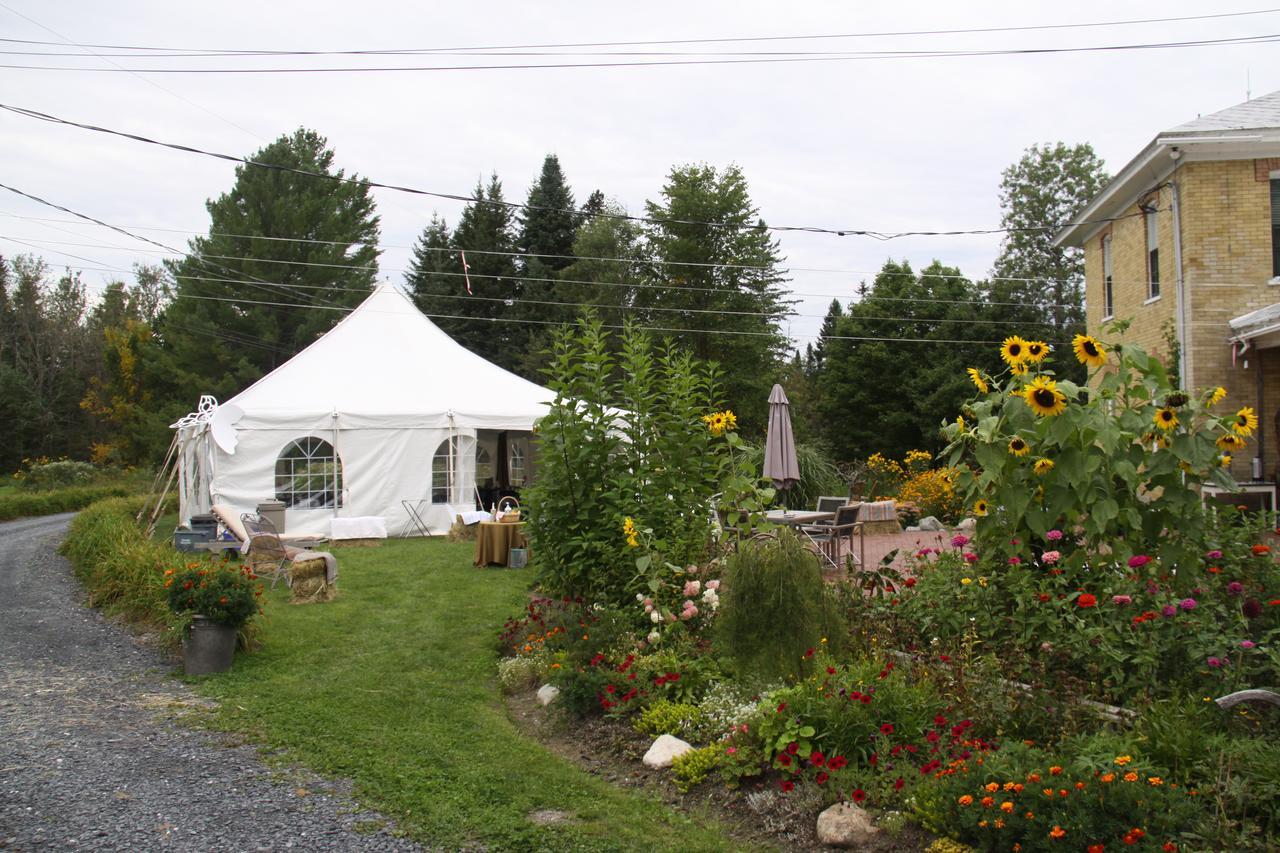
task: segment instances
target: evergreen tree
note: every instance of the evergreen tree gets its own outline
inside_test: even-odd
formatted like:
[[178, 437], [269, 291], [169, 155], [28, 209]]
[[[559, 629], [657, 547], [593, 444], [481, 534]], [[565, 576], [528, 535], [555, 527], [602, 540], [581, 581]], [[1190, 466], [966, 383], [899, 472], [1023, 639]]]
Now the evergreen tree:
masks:
[[529, 189], [526, 205], [520, 216], [520, 228], [517, 240], [521, 272], [525, 278], [545, 278], [548, 272], [558, 271], [572, 263], [572, 249], [580, 218], [576, 211], [573, 193], [567, 184], [556, 154], [548, 154], [545, 159], [539, 178]]
[[583, 223], [605, 211], [607, 200], [602, 190], [596, 189], [589, 196], [587, 200], [582, 207], [581, 211]]
[[522, 291], [513, 255], [512, 212], [504, 202], [501, 183], [495, 173], [487, 185], [477, 184], [473, 201], [464, 208], [451, 240], [458, 253], [458, 272], [462, 272], [462, 261], [465, 255], [471, 291], [468, 295], [464, 276], [453, 276], [452, 292], [448, 294], [431, 293], [424, 296], [419, 306], [429, 314], [452, 315], [458, 319], [439, 319], [437, 324], [464, 347], [508, 369], [514, 369], [521, 361], [528, 335], [515, 307]]
[[[191, 240], [186, 258], [165, 264], [176, 283], [176, 301], [166, 310], [162, 331], [176, 368], [186, 379], [184, 399], [175, 403], [176, 408], [188, 411], [199, 393], [213, 393], [225, 399], [284, 362], [334, 325], [348, 309], [366, 297], [375, 282], [379, 220], [367, 185], [257, 166], [240, 165], [231, 191], [206, 204], [211, 221], [208, 235]], [[334, 156], [323, 137], [311, 130], [300, 129], [273, 142], [251, 157], [258, 162], [345, 178], [345, 172], [333, 169]]]
[[[451, 236], [445, 220], [433, 211], [431, 220], [415, 243], [409, 268], [405, 274], [406, 288], [419, 309], [425, 313], [450, 315], [457, 313], [459, 292], [465, 293], [465, 283], [458, 255], [451, 247]], [[442, 325], [447, 321], [436, 319], [437, 324]]]
[[823, 320], [816, 343], [810, 345], [806, 347], [805, 365], [806, 371], [813, 375], [820, 372], [824, 365], [829, 340], [836, 332], [838, 322], [844, 315], [839, 299], [833, 299]]
[[719, 171], [707, 165], [673, 167], [659, 201], [646, 202], [647, 217], [657, 221], [646, 228], [652, 265], [648, 283], [656, 286], [637, 289], [635, 304], [647, 325], [671, 330], [697, 357], [719, 363], [726, 402], [738, 415], [745, 434], [764, 430], [768, 392], [787, 347], [779, 325], [790, 309], [780, 285], [785, 279], [777, 243], [767, 231], [749, 195], [747, 181], [736, 164]]

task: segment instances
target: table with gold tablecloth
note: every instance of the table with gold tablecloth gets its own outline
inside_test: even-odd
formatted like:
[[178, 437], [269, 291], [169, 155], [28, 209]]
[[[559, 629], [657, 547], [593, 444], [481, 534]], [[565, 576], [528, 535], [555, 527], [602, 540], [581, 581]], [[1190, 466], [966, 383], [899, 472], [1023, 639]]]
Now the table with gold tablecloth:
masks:
[[527, 548], [527, 542], [523, 533], [524, 522], [479, 522], [477, 526], [475, 566], [495, 564], [507, 566], [510, 548]]

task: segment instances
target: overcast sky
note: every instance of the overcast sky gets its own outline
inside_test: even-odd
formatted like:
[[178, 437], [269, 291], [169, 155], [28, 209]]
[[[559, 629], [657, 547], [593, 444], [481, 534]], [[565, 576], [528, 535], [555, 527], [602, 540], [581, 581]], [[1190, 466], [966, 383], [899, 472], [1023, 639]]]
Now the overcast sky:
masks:
[[[768, 223], [892, 231], [996, 228], [1000, 173], [1033, 143], [1090, 142], [1114, 173], [1161, 130], [1280, 87], [1276, 43], [1152, 50], [691, 66], [280, 74], [156, 74], [0, 68], [0, 101], [88, 123], [244, 156], [302, 124], [326, 135], [341, 167], [375, 180], [468, 196], [479, 177], [497, 171], [509, 199], [522, 201], [547, 152], [557, 153], [580, 203], [597, 187], [637, 214], [657, 194], [674, 163], [739, 164]], [[5, 43], [0, 63], [77, 67], [238, 68], [649, 61], [658, 57], [508, 56], [124, 58], [87, 56], [71, 43], [219, 49], [322, 50], [427, 48], [841, 34], [1073, 24], [1253, 11], [1267, 6], [1194, 2], [840, 2], [405, 2], [329, 3], [291, 0], [209, 3], [0, 0], [0, 38], [51, 41], [63, 47]], [[234, 165], [0, 112], [0, 182], [177, 247], [209, 225], [204, 203], [232, 187]], [[890, 257], [921, 267], [936, 258], [975, 278], [986, 275], [999, 248], [998, 235], [893, 239], [787, 234], [779, 238], [799, 301], [788, 331], [802, 344], [813, 336], [832, 297], [846, 298]], [[1279, 11], [1235, 18], [1036, 31], [572, 49], [576, 51], [946, 51], [1137, 44], [1280, 34]], [[56, 266], [121, 268], [158, 260], [158, 250], [97, 226], [31, 221], [68, 216], [0, 191], [0, 254], [36, 252]], [[377, 190], [383, 241], [381, 276], [400, 285], [411, 245], [435, 209], [455, 225], [461, 204]], [[119, 274], [89, 269], [84, 278], [95, 289]], [[47, 51], [71, 56], [23, 56], [7, 51]]]

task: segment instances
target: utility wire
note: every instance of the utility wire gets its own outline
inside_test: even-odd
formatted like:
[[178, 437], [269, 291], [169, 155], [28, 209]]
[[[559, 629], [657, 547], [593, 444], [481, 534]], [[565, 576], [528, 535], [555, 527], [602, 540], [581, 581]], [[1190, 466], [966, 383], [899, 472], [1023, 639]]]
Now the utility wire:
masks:
[[164, 142], [135, 134], [72, 121], [34, 110], [0, 103], [0, 109], [37, 120], [74, 127], [180, 151], [261, 168], [367, 187], [463, 202], [469, 204], [485, 204], [520, 210], [536, 210], [635, 222], [652, 225], [683, 225], [740, 230], [817, 233], [838, 236], [867, 236], [884, 241], [908, 236], [939, 236], [984, 235], [1030, 231], [1036, 232], [1053, 231], [1085, 224], [1103, 224], [1145, 215], [1142, 211], [1120, 216], [1039, 226], [942, 231], [880, 232], [862, 229], [836, 229], [813, 226], [791, 226], [767, 225], [761, 220], [754, 224], [644, 217], [605, 212], [592, 212], [471, 197], [312, 171], [284, 165], [268, 163], [180, 144]]
[[[1115, 20], [1110, 21], [972, 28], [771, 36], [702, 38], [509, 45], [477, 45], [461, 47], [325, 50], [286, 50], [166, 47], [107, 44], [85, 44], [80, 47], [107, 50], [152, 51], [182, 51], [232, 55], [274, 56], [280, 55], [392, 55], [487, 50], [516, 50], [705, 44], [871, 38], [1041, 31], [1169, 23], [1254, 16], [1275, 13], [1280, 9], [1266, 9], [1187, 16]], [[56, 42], [8, 38], [0, 38], [0, 42], [36, 45], [60, 45]]]
[[195, 68], [134, 68], [9, 64], [0, 64], [0, 69], [95, 73], [234, 75], [260, 74], [273, 75], [283, 74], [424, 72], [653, 67], [796, 63], [819, 63], [862, 61], [1074, 54], [1096, 52], [1121, 52], [1272, 43], [1280, 40], [1280, 33], [1172, 42], [1140, 43], [1065, 47], [906, 51], [865, 51], [850, 55], [830, 55], [701, 59], [670, 59], [592, 62], [522, 63], [470, 65], [327, 66], [319, 67]]

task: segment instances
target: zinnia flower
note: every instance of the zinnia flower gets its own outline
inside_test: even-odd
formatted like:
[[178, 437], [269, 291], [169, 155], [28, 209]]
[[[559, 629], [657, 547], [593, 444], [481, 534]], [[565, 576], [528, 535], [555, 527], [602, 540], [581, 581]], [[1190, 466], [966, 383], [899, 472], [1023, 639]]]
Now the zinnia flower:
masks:
[[1177, 612], [1177, 606], [1170, 604], [1164, 606], [1161, 611], [1163, 616], [1167, 618], [1171, 618], [1175, 616]]
[[977, 368], [969, 367], [966, 371], [970, 379], [979, 391], [984, 394], [989, 392], [989, 386]]
[[1189, 611], [1195, 609], [1197, 605], [1196, 599], [1191, 598], [1186, 598], [1181, 601], [1179, 606], [1185, 611]]
[[1066, 407], [1066, 399], [1064, 394], [1057, 389], [1055, 380], [1044, 376], [1038, 376], [1024, 388], [1022, 395], [1027, 404], [1037, 416], [1042, 417], [1059, 415]]
[[1064, 535], [1062, 531], [1055, 529], [1050, 529], [1045, 535], [1046, 540], [1051, 541], [1058, 541], [1062, 539]]
[[1241, 648], [1248, 650], [1256, 647], [1256, 643], [1253, 641], [1245, 639], [1247, 640], [1242, 640], [1239, 644]]
[[951, 543], [954, 547], [960, 548], [969, 543], [970, 538], [963, 534], [957, 534], [952, 538]]
[[1044, 458], [1040, 458], [1034, 464], [1033, 469], [1035, 474], [1043, 476], [1054, 470], [1055, 464], [1052, 459]]
[[1128, 564], [1129, 568], [1140, 568], [1151, 562], [1152, 558], [1146, 555], [1135, 555], [1128, 560]]
[[1030, 452], [1030, 448], [1026, 441], [1020, 437], [1015, 436], [1008, 444], [1008, 451], [1013, 455], [1020, 457], [1025, 456]]
[[1025, 360], [1027, 356], [1026, 347], [1026, 342], [1018, 336], [1011, 336], [1006, 338], [1001, 347], [1000, 353], [1003, 360], [1011, 366], [1019, 363]]
[[1055, 551], [1045, 551], [1041, 556], [1041, 562], [1052, 565], [1059, 561], [1061, 555], [1059, 551], [1053, 550]]
[[1132, 598], [1127, 595], [1119, 594], [1112, 597], [1113, 603], [1119, 606], [1124, 606], [1132, 603]]
[[1104, 365], [1106, 360], [1106, 349], [1099, 341], [1091, 336], [1078, 334], [1073, 339], [1072, 346], [1078, 361], [1091, 367], [1100, 367]]
[[1214, 668], [1218, 668], [1222, 666], [1222, 661], [1219, 657], [1212, 656], [1207, 659], [1207, 663], [1209, 667]]
[[1262, 611], [1262, 604], [1256, 599], [1250, 598], [1243, 603], [1241, 609], [1242, 613], [1246, 618], [1255, 619], [1261, 615]]
[[1166, 432], [1175, 428], [1179, 424], [1175, 409], [1168, 407], [1164, 407], [1157, 410], [1153, 418], [1157, 426]]
[[1251, 407], [1242, 407], [1236, 414], [1232, 424], [1232, 428], [1236, 434], [1245, 437], [1250, 437], [1258, 425], [1258, 419], [1254, 411]]
[[1084, 608], [1092, 608], [1097, 606], [1097, 599], [1095, 595], [1088, 593], [1084, 593], [1079, 596], [1076, 602], [1079, 607]]

